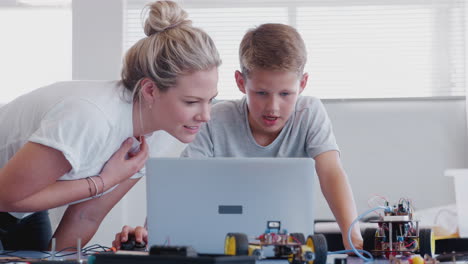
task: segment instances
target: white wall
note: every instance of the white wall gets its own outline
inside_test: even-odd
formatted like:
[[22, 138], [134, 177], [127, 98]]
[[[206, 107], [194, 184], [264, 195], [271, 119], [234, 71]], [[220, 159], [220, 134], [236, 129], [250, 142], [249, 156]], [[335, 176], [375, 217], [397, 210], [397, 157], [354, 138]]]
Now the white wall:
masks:
[[[325, 101], [326, 108], [332, 120], [339, 145], [342, 151], [342, 159], [354, 191], [359, 212], [367, 208], [367, 199], [373, 194], [383, 195], [393, 201], [401, 197], [413, 198], [416, 208], [423, 208], [454, 203], [453, 183], [451, 178], [443, 177], [443, 170], [447, 168], [468, 167], [468, 150], [465, 99], [460, 99], [439, 100], [377, 100]], [[122, 50], [122, 9], [123, 5], [121, 0], [73, 0], [73, 40], [73, 75], [75, 79], [116, 79], [119, 75]], [[146, 214], [145, 186], [143, 180], [118, 204], [106, 218], [98, 232], [91, 242], [109, 245], [114, 235], [124, 223], [142, 225]], [[158, 145], [150, 155], [155, 156], [177, 156], [184, 146], [168, 138], [163, 132], [155, 143]], [[316, 205], [318, 212], [318, 218], [331, 218], [331, 214], [321, 194], [316, 190], [317, 196]], [[60, 209], [52, 213], [53, 222], [57, 223], [60, 218]], [[174, 143], [169, 147], [168, 142]]]
[[72, 18], [73, 32], [72, 41], [73, 45], [72, 70], [72, 77], [76, 80], [113, 80], [119, 78], [121, 66], [121, 57], [123, 50], [123, 0], [101, 0], [97, 1], [91, 0], [72, 0], [72, 6], [73, 20]]
[[[407, 197], [413, 199], [415, 207], [418, 209], [454, 203], [453, 178], [443, 177], [443, 171], [448, 168], [457, 168], [468, 167], [468, 144], [467, 140], [465, 99], [443, 100], [428, 100], [372, 100], [350, 101], [326, 101], [325, 105], [333, 124], [338, 143], [342, 151], [342, 160], [351, 182], [356, 199], [358, 211], [363, 212], [367, 208], [367, 200], [374, 194], [380, 194], [395, 202], [401, 197]], [[322, 217], [331, 216], [323, 199], [317, 205]]]

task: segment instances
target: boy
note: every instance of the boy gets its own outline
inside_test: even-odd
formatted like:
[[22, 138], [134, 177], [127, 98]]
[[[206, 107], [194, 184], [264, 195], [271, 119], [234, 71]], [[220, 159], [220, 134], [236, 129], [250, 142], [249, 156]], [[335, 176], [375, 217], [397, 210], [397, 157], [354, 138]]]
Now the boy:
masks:
[[[211, 119], [201, 130], [197, 137], [181, 154], [185, 157], [310, 157], [314, 159], [316, 168], [322, 191], [340, 227], [346, 249], [350, 249], [347, 237], [347, 229], [357, 215], [352, 193], [347, 177], [342, 167], [337, 146], [330, 121], [321, 102], [317, 98], [299, 96], [307, 84], [308, 74], [303, 72], [307, 58], [304, 41], [293, 27], [281, 24], [264, 24], [248, 31], [241, 42], [239, 53], [241, 70], [235, 72], [236, 83], [240, 91], [246, 95], [243, 99], [221, 102], [213, 106]], [[352, 234], [352, 240], [356, 248], [362, 249], [362, 237], [356, 224]], [[133, 228], [125, 227], [117, 239], [126, 240], [127, 234]], [[136, 241], [147, 235], [144, 229], [137, 229]]]

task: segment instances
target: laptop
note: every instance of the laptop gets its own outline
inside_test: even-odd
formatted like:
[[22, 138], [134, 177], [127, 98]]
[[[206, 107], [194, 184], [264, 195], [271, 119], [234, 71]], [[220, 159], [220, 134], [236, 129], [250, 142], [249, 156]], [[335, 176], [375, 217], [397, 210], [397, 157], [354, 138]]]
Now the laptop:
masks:
[[302, 232], [306, 237], [314, 232], [313, 195], [315, 172], [314, 161], [309, 158], [207, 158], [203, 159], [185, 158], [150, 158], [147, 162], [147, 221], [149, 245], [192, 246], [198, 253], [223, 254], [226, 233], [246, 233], [250, 241], [265, 231], [268, 221], [280, 221], [281, 227], [291, 233]]

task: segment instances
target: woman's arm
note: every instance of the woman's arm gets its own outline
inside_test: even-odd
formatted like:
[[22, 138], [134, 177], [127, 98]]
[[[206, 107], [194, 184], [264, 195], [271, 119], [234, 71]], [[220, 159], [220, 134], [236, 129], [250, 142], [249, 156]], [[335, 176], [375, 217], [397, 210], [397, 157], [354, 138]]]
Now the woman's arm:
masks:
[[[71, 165], [60, 151], [40, 144], [30, 142], [20, 149], [0, 172], [0, 185], [3, 189], [12, 191], [4, 192], [0, 192], [0, 211], [14, 211], [18, 212], [25, 211], [35, 211], [53, 208], [62, 205], [83, 199], [91, 196], [89, 189], [91, 185], [93, 195], [96, 193], [94, 184], [92, 184], [85, 179], [70, 181], [55, 181], [71, 169]], [[126, 160], [126, 155], [133, 144], [131, 140], [126, 140], [121, 147], [111, 158], [106, 164], [100, 174], [104, 182], [105, 190], [129, 178], [142, 168], [148, 156], [148, 147], [143, 138], [140, 150], [137, 154]], [[98, 193], [102, 192], [102, 184], [99, 179], [95, 179], [98, 189]]]
[[[2, 186], [2, 190], [9, 190], [0, 192], [0, 211], [14, 211], [13, 204], [22, 200], [44, 189], [56, 181], [60, 177], [71, 170], [71, 166], [61, 151], [36, 143], [28, 142], [16, 153], [0, 171], [0, 186]], [[85, 197], [84, 190], [81, 196]]]
[[139, 179], [128, 179], [122, 183], [111, 192], [101, 197], [80, 203], [71, 205], [68, 207], [54, 235], [56, 239], [56, 249], [62, 249], [68, 247], [72, 247], [76, 246], [77, 238], [81, 238], [83, 247], [93, 236], [104, 218], [117, 202], [137, 183]]
[[[58, 181], [51, 184], [45, 188], [35, 193], [20, 201], [14, 202], [4, 206], [2, 209], [8, 212], [35, 212], [49, 209], [72, 203], [95, 195], [96, 191], [95, 186], [91, 183], [90, 185], [85, 178], [80, 180]], [[102, 185], [96, 177], [93, 177], [98, 185], [98, 192], [100, 195], [101, 191]], [[89, 189], [91, 186], [91, 193]]]

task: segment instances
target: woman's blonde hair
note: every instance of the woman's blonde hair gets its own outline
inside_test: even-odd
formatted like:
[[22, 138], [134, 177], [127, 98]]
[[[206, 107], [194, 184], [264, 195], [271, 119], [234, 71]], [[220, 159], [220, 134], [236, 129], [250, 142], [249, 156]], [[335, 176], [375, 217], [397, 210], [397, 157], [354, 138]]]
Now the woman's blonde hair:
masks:
[[147, 5], [148, 16], [145, 22], [144, 31], [147, 37], [140, 40], [131, 47], [125, 55], [121, 77], [123, 85], [133, 93], [133, 100], [137, 100], [137, 96], [141, 88], [140, 83], [142, 79], [147, 78], [152, 79], [160, 90], [164, 92], [171, 87], [175, 85], [178, 76], [198, 71], [207, 70], [217, 67], [221, 64], [221, 59], [212, 39], [202, 30], [192, 26], [191, 21], [187, 19], [188, 15], [181, 7], [174, 2], [170, 1], [157, 1]]

